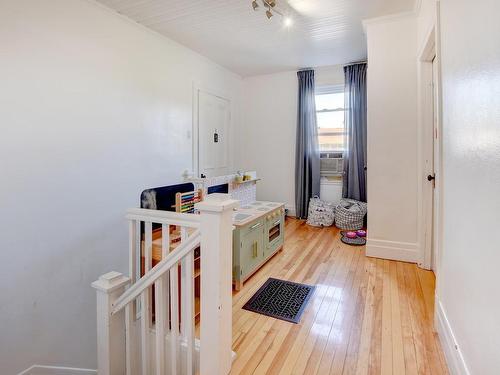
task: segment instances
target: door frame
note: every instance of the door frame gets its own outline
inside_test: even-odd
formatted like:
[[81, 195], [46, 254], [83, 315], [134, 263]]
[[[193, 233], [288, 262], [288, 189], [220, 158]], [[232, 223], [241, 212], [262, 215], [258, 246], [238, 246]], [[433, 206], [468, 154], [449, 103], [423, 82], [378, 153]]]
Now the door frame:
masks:
[[[418, 138], [419, 142], [419, 170], [418, 174], [419, 188], [419, 240], [421, 251], [421, 256], [418, 263], [419, 267], [437, 272], [441, 247], [442, 207], [442, 121], [440, 56], [438, 26], [434, 25], [426, 37], [422, 50], [418, 56], [418, 88], [419, 96], [418, 108], [419, 134]], [[429, 155], [433, 155], [433, 171], [436, 175], [433, 189], [426, 176], [431, 172], [429, 166]], [[433, 60], [436, 64], [436, 76], [433, 77]], [[434, 126], [434, 112], [436, 117], [436, 126]], [[434, 108], [436, 103], [438, 108]]]
[[202, 92], [215, 96], [229, 102], [229, 128], [227, 132], [228, 144], [228, 148], [229, 170], [232, 166], [233, 160], [233, 144], [232, 140], [233, 128], [233, 103], [232, 96], [224, 91], [204, 86], [198, 82], [193, 82], [192, 99], [193, 106], [192, 111], [193, 116], [192, 119], [192, 172], [195, 178], [200, 177], [199, 164], [199, 93]]

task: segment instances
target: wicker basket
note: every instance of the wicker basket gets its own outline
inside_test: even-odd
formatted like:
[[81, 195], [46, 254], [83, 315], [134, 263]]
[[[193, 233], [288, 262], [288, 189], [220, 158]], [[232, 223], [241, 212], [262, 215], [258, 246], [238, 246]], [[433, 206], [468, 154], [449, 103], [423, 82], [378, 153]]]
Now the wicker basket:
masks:
[[322, 200], [316, 196], [310, 199], [309, 206], [307, 222], [308, 225], [320, 227], [333, 225], [334, 221], [334, 213], [335, 207], [330, 203]]
[[363, 227], [364, 217], [367, 212], [367, 203], [358, 201], [351, 199], [342, 199], [336, 207], [335, 212], [335, 224], [338, 228], [342, 229], [353, 230], [361, 229]]

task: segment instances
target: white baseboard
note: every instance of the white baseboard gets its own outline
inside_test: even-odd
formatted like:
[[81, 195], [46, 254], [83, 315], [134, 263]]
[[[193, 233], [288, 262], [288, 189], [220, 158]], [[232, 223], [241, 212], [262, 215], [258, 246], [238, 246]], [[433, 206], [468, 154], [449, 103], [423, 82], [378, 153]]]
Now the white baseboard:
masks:
[[444, 309], [440, 301], [436, 297], [435, 324], [441, 343], [449, 370], [451, 375], [470, 375], [469, 371], [462, 353], [459, 347], [452, 329]]
[[18, 374], [19, 375], [97, 375], [97, 370], [77, 368], [64, 367], [56, 366], [50, 366], [34, 365], [29, 368]]
[[367, 238], [366, 255], [372, 257], [395, 260], [414, 263], [418, 263], [420, 258], [419, 249], [419, 245], [416, 243], [399, 242]]

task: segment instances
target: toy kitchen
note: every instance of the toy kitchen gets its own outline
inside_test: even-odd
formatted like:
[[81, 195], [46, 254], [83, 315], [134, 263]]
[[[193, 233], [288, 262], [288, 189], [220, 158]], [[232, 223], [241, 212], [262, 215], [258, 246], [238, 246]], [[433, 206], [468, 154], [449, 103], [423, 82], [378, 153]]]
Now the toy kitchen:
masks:
[[249, 278], [274, 255], [283, 248], [284, 238], [285, 204], [280, 202], [256, 201], [256, 191], [258, 180], [256, 172], [246, 172], [222, 176], [203, 178], [186, 178], [184, 183], [176, 185], [162, 187], [144, 190], [141, 196], [141, 207], [145, 208], [174, 211], [195, 214], [195, 203], [202, 201], [205, 196], [214, 193], [225, 193], [230, 195], [232, 199], [240, 200], [240, 206], [233, 212], [233, 282], [235, 290], [240, 290], [244, 282]]

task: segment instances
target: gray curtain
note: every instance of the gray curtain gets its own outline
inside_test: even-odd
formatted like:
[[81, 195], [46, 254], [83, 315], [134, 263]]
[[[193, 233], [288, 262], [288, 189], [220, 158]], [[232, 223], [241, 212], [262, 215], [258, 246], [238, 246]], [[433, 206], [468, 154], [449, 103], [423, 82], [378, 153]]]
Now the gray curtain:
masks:
[[297, 71], [298, 81], [298, 114], [297, 125], [296, 148], [295, 189], [295, 200], [296, 216], [299, 218], [307, 218], [309, 199], [315, 195], [319, 195], [320, 187], [320, 167], [318, 137], [318, 132], [316, 122], [315, 91], [314, 70]]
[[365, 202], [367, 201], [366, 193], [367, 189], [366, 174], [367, 146], [367, 92], [366, 81], [367, 63], [344, 66], [345, 86], [345, 123], [347, 135], [346, 149], [344, 155], [343, 193], [343, 197], [354, 199]]

